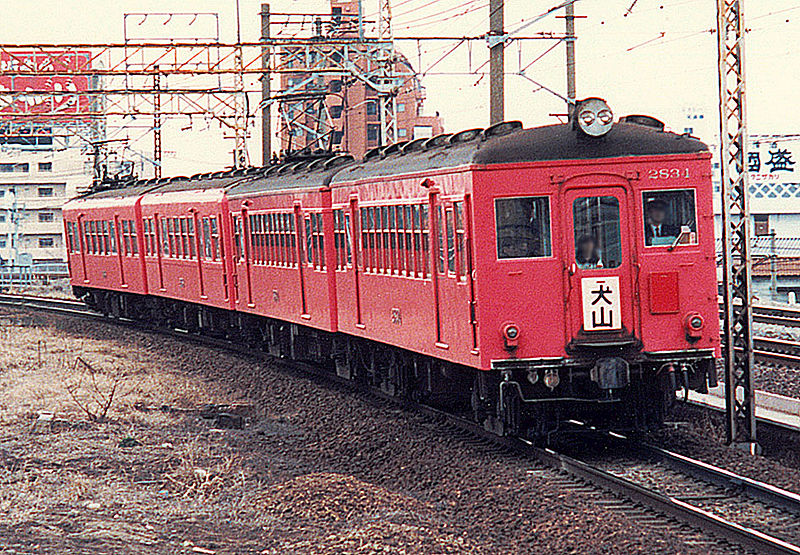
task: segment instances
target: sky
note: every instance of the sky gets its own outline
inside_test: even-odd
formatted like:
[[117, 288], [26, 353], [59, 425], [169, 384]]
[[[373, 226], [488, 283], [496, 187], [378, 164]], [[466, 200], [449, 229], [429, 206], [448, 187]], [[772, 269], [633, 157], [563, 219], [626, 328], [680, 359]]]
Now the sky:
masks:
[[[701, 132], [710, 136], [716, 128], [718, 90], [714, 0], [579, 0], [575, 3], [577, 16], [577, 68], [578, 97], [598, 96], [606, 98], [617, 116], [634, 113], [654, 115], [673, 129], [683, 130], [686, 109], [703, 111], [709, 125]], [[747, 0], [744, 5], [747, 28], [746, 53], [748, 124], [751, 133], [800, 133], [800, 111], [794, 106], [800, 90], [800, 51], [794, 46], [800, 42], [800, 0]], [[121, 42], [124, 12], [218, 12], [222, 39], [230, 41], [236, 37], [236, 0], [100, 0], [0, 0], [4, 16], [0, 22], [1, 43]], [[476, 70], [489, 56], [485, 42], [479, 41], [453, 49], [455, 42], [398, 40], [397, 46], [421, 73], [427, 92], [426, 112], [440, 112], [448, 131], [488, 125], [488, 77]], [[519, 74], [519, 69], [533, 63], [524, 74], [559, 94], [566, 94], [564, 43], [534, 61], [556, 42], [548, 39], [511, 42], [506, 51], [506, 119], [519, 119], [527, 126], [551, 123], [565, 110], [564, 101]], [[488, 0], [394, 0], [394, 36], [480, 36], [488, 27]], [[172, 120], [164, 126], [164, 175], [184, 174], [221, 168], [229, 164], [232, 142], [216, 127]], [[505, 10], [506, 30], [513, 31], [562, 0], [507, 0]], [[240, 0], [242, 38], [248, 41], [258, 41], [260, 0]], [[324, 0], [272, 0], [271, 12], [327, 12], [330, 6]], [[516, 34], [527, 37], [540, 32], [564, 33], [564, 19], [555, 12]], [[127, 131], [132, 147], [149, 155], [153, 138], [143, 129]], [[251, 160], [260, 161], [260, 131], [255, 128], [247, 144]], [[364, 0], [364, 11], [369, 19], [377, 10], [377, 0]]]

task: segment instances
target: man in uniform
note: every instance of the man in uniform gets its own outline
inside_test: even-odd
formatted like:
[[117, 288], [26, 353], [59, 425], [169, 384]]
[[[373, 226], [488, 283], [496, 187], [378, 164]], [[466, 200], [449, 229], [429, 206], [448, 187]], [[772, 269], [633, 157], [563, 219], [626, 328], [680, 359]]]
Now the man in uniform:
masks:
[[[654, 244], [654, 238], [670, 238], [674, 240], [679, 234], [680, 230], [677, 226], [667, 223], [667, 203], [660, 199], [652, 199], [647, 202], [646, 207], [645, 243], [648, 247]], [[661, 242], [655, 242], [655, 244], [664, 244]]]

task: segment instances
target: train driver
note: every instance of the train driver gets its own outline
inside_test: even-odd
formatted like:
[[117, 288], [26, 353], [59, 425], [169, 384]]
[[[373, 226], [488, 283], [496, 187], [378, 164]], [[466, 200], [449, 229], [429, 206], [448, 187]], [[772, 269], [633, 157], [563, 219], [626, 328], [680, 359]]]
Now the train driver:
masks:
[[579, 269], [594, 269], [603, 267], [601, 256], [597, 246], [597, 242], [594, 236], [584, 235], [578, 239], [576, 247], [576, 263]]
[[[680, 231], [676, 226], [672, 225], [667, 222], [667, 204], [664, 200], [658, 199], [651, 199], [646, 206], [645, 241], [646, 246], [669, 244], [677, 237]], [[659, 240], [659, 238], [668, 238], [665, 240]]]

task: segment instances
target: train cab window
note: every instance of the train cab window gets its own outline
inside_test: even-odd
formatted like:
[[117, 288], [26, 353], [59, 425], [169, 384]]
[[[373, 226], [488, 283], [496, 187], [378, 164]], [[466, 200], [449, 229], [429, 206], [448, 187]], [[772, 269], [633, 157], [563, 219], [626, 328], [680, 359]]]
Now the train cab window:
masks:
[[694, 191], [690, 189], [685, 190], [651, 191], [643, 193], [644, 221], [644, 237], [646, 246], [667, 246], [697, 243], [697, 233], [695, 201]]
[[612, 196], [578, 197], [573, 204], [573, 221], [575, 245], [575, 261], [580, 269], [614, 268], [621, 266], [622, 258], [620, 214], [620, 208], [618, 199]]
[[552, 249], [550, 237], [550, 224], [549, 201], [548, 197], [520, 197], [518, 198], [496, 199], [495, 206], [498, 259], [510, 259], [548, 257], [552, 255]]

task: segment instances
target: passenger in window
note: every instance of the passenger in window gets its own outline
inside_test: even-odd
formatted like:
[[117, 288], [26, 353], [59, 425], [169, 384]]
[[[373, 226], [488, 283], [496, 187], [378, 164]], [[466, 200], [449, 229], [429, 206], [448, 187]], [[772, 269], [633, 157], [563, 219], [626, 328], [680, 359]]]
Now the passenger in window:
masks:
[[576, 263], [579, 269], [591, 269], [602, 268], [603, 264], [601, 258], [600, 253], [597, 247], [597, 242], [594, 237], [587, 235], [583, 235], [578, 240], [576, 247]]
[[680, 232], [678, 227], [667, 222], [667, 203], [660, 199], [653, 199], [647, 202], [646, 211], [645, 242], [646, 246], [669, 244], [677, 237]]

